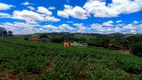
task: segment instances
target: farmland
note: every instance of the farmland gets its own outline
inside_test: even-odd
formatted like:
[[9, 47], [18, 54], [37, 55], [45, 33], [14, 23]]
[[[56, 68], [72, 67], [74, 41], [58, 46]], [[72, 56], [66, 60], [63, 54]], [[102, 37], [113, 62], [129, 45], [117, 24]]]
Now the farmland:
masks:
[[113, 51], [106, 49], [98, 47], [70, 47], [65, 49], [61, 43], [44, 43], [46, 44], [41, 43], [37, 43], [26, 41], [21, 37], [1, 37], [0, 40], [0, 79], [5, 80], [15, 80], [19, 79], [28, 80], [76, 80], [142, 80], [142, 58], [134, 56], [131, 54], [121, 54], [118, 52]]

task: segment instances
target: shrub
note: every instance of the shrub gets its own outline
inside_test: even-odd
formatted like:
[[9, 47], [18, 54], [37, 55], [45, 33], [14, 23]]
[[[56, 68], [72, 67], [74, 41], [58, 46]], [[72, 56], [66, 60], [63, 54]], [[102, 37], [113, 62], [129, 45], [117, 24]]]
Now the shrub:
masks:
[[131, 53], [137, 56], [142, 57], [142, 43], [137, 43], [133, 45], [131, 49]]
[[40, 39], [43, 38], [49, 38], [46, 34], [42, 34], [41, 36], [40, 34]]
[[64, 41], [64, 37], [53, 37], [51, 40], [52, 42], [59, 43]]
[[13, 36], [13, 32], [12, 31], [8, 31], [7, 35], [9, 36]]
[[89, 47], [90, 46], [101, 47], [102, 47], [101, 43], [99, 42], [90, 42], [92, 41], [88, 42]]
[[27, 37], [25, 37], [24, 40], [28, 41], [30, 39]]

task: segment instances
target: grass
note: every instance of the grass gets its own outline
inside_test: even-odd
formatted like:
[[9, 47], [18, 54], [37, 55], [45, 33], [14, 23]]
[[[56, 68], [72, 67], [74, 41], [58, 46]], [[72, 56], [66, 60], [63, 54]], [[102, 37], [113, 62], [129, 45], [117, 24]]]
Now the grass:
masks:
[[[28, 41], [24, 41], [23, 38], [19, 37], [12, 37], [14, 38], [8, 37], [2, 37], [4, 38], [0, 38], [0, 41], [7, 41], [13, 43], [11, 44], [6, 44], [2, 42], [0, 42], [0, 71], [4, 71], [4, 74], [0, 74], [1, 75], [7, 74], [6, 76], [10, 75], [7, 73], [16, 72], [17, 72], [18, 79], [25, 79], [46, 80], [85, 80], [83, 79], [90, 80], [141, 80], [142, 78], [142, 58], [134, 56], [130, 54], [121, 54], [118, 52], [113, 51], [102, 48], [92, 47], [72, 47], [65, 49], [64, 48], [62, 44], [54, 43], [46, 43], [48, 44], [30, 42]], [[27, 46], [23, 46], [23, 44], [25, 45]]]

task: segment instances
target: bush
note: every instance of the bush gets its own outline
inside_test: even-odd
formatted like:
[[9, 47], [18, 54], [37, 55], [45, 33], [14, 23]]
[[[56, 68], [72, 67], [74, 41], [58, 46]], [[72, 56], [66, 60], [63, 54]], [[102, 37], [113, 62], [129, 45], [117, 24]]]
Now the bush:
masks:
[[13, 36], [13, 32], [12, 31], [8, 31], [7, 35], [9, 36]]
[[40, 39], [45, 38], [50, 38], [45, 34], [41, 34], [40, 37]]
[[28, 41], [30, 39], [27, 37], [25, 37], [24, 40]]
[[103, 47], [100, 42], [90, 42], [92, 41], [88, 42], [88, 45], [91, 46], [99, 47]]
[[56, 43], [60, 43], [64, 41], [64, 37], [53, 37], [51, 40], [51, 41]]
[[137, 43], [133, 45], [131, 49], [131, 53], [137, 56], [142, 57], [142, 43]]

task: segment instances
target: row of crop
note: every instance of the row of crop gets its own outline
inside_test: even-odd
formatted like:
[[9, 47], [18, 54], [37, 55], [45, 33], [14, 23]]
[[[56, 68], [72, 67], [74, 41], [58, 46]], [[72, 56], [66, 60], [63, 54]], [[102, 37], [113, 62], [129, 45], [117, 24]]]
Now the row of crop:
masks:
[[[125, 79], [132, 78], [121, 69], [125, 69], [124, 70], [133, 68], [133, 70], [140, 69], [142, 69], [141, 64], [142, 66], [142, 63], [140, 62], [142, 59], [131, 55], [123, 55], [107, 50], [99, 48], [82, 48], [72, 47], [68, 49], [56, 48], [51, 46], [51, 48], [45, 47], [47, 49], [38, 48], [40, 49], [33, 49], [22, 46], [14, 46], [9, 44], [5, 44], [1, 43], [0, 46], [0, 58], [2, 62], [1, 63], [1, 69], [15, 70], [19, 72], [19, 73], [24, 72], [30, 72], [34, 73], [45, 72], [44, 74], [45, 75], [39, 78], [42, 79], [46, 78], [46, 79], [50, 78], [54, 79], [55, 78], [63, 79], [80, 78], [84, 77], [87, 78], [94, 79], [92, 78], [99, 79], [97, 78], [102, 79], [117, 79], [115, 78], [121, 79]], [[136, 65], [138, 67], [133, 67]], [[53, 76], [57, 76], [58, 77], [53, 77]], [[56, 44], [53, 45], [56, 46]], [[110, 75], [114, 74], [113, 75], [113, 76]]]
[[[124, 63], [130, 61], [130, 60], [133, 61], [135, 61], [135, 64], [137, 62], [141, 63], [139, 61], [141, 60], [135, 60], [136, 58], [138, 58], [131, 55], [130, 56], [124, 55], [122, 55], [118, 53], [103, 49], [99, 48], [94, 48], [96, 49], [90, 48], [70, 48], [69, 47], [68, 52], [70, 51], [71, 52], [76, 52], [76, 51], [80, 53], [83, 53], [81, 52], [85, 53], [86, 55], [83, 55], [85, 58], [86, 56], [87, 55], [88, 55], [88, 51], [90, 55], [92, 52], [94, 54], [94, 52], [97, 53], [104, 53], [99, 56], [95, 55], [92, 55], [93, 56], [102, 58], [101, 57], [103, 58], [103, 56], [108, 55], [107, 57], [110, 57], [112, 55], [116, 55], [114, 56], [120, 60], [124, 60], [123, 61]], [[58, 48], [55, 48], [52, 46], [54, 45], [50, 46], [51, 48], [50, 49], [53, 51], [57, 49]], [[49, 48], [49, 46], [44, 46], [44, 49], [49, 49]], [[43, 45], [41, 44], [39, 44], [41, 49], [42, 47], [43, 49]], [[77, 54], [78, 56], [82, 56], [82, 55], [83, 54]], [[42, 55], [45, 55], [44, 52], [41, 52]], [[67, 52], [67, 51], [61, 54], [62, 55]], [[35, 51], [30, 51], [33, 52], [35, 55]], [[125, 60], [121, 59], [121, 57], [125, 59]], [[52, 44], [48, 44], [46, 45], [50, 45]], [[75, 53], [74, 56], [76, 56]], [[132, 60], [130, 59], [135, 59], [133, 60]], [[126, 59], [128, 61], [125, 61]], [[122, 63], [122, 61], [119, 62]], [[128, 63], [130, 64], [132, 62]], [[112, 54], [107, 54], [110, 53]], [[34, 44], [36, 44], [35, 42]], [[59, 48], [61, 47], [57, 47]], [[120, 59], [119, 58], [120, 56]]]
[[36, 48], [40, 48], [44, 49], [49, 48], [63, 48], [63, 44], [52, 43], [48, 43], [48, 45], [46, 44], [34, 42], [29, 41], [25, 41], [23, 38], [19, 37], [0, 37], [0, 42], [5, 42], [14, 44], [23, 46], [27, 47]]

